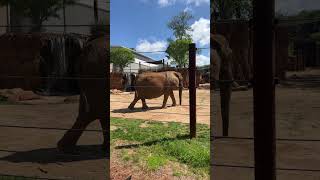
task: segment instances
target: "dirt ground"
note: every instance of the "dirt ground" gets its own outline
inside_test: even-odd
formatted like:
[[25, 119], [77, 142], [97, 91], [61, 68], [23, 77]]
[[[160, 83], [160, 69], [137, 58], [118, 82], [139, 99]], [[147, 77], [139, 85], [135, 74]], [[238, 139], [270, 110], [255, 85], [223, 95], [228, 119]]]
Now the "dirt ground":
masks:
[[[93, 179], [106, 179], [109, 165], [105, 153], [101, 151], [100, 146], [102, 142], [102, 134], [95, 132], [85, 132], [79, 142], [79, 156], [72, 156], [59, 153], [56, 149], [56, 144], [66, 131], [52, 130], [34, 129], [4, 128], [0, 127], [0, 174], [4, 174], [50, 178], [73, 179], [82, 179], [86, 180]], [[47, 127], [54, 128], [70, 128], [75, 120], [77, 113], [78, 103], [66, 104], [47, 104], [39, 101], [32, 103], [38, 105], [0, 105], [0, 125]], [[88, 127], [91, 129], [100, 129], [99, 122], [95, 122]], [[51, 102], [58, 103], [61, 98], [52, 98]]]
[[[72, 157], [60, 154], [56, 150], [56, 144], [65, 131], [30, 129], [6, 128], [0, 127], [0, 174], [8, 174], [30, 176], [38, 176], [52, 178], [89, 179], [105, 179], [108, 163], [98, 146], [102, 143], [102, 135], [95, 132], [85, 132], [80, 140], [80, 156]], [[320, 87], [310, 87], [306, 88], [277, 86], [276, 91], [276, 113], [277, 137], [281, 138], [310, 139], [320, 139]], [[50, 105], [45, 102], [36, 102], [31, 105], [0, 105], [0, 124], [4, 125], [70, 128], [76, 118], [77, 102], [61, 103], [61, 99], [54, 99]], [[183, 106], [169, 107], [165, 109], [159, 109], [162, 103], [162, 98], [146, 101], [151, 110], [141, 111], [141, 102], [137, 103], [137, 110], [129, 111], [127, 107], [133, 98], [133, 94], [111, 94], [111, 117], [118, 117], [166, 121], [189, 122], [188, 91], [184, 91]], [[277, 141], [277, 168], [302, 169], [309, 169], [313, 170], [320, 169], [320, 141], [309, 142]], [[246, 91], [233, 92], [232, 98], [230, 120], [230, 136], [237, 136], [244, 137], [253, 136], [253, 105], [252, 90]], [[253, 166], [253, 142], [249, 140], [220, 140], [213, 142], [214, 163], [223, 164]], [[253, 180], [253, 169], [237, 168], [215, 167], [212, 176], [215, 180]], [[206, 124], [210, 123], [209, 111], [210, 99], [208, 90], [197, 90], [197, 122]], [[320, 172], [304, 171], [294, 171], [278, 170], [278, 180], [320, 180]], [[215, 107], [213, 122], [214, 131], [219, 133], [221, 129], [217, 125], [218, 108]], [[101, 129], [97, 121], [90, 125], [89, 129]], [[219, 100], [217, 92], [216, 95], [217, 105]], [[172, 100], [167, 100], [169, 106]], [[112, 166], [111, 170], [118, 170]]]
[[[308, 78], [308, 82], [306, 86], [287, 86], [280, 85], [276, 87], [276, 132], [278, 138], [287, 139], [320, 139], [320, 83], [319, 79], [320, 71], [317, 69], [315, 77], [305, 72], [301, 74]], [[320, 141], [309, 142], [295, 141], [277, 141], [277, 167], [281, 169], [277, 171], [278, 180], [320, 180], [320, 172], [315, 172], [311, 170], [320, 170]], [[111, 116], [116, 117], [145, 119], [149, 119], [161, 121], [173, 121], [187, 123], [189, 122], [188, 91], [184, 91], [183, 98], [183, 105], [160, 110], [162, 103], [163, 97], [146, 101], [150, 109], [146, 111], [141, 111], [141, 101], [137, 103], [135, 111], [131, 111], [127, 109], [128, 106], [133, 99], [134, 94], [111, 94]], [[225, 140], [221, 139], [213, 142], [212, 151], [214, 154], [214, 159], [213, 163], [225, 165], [246, 166], [254, 166], [254, 160], [253, 141], [249, 140]], [[230, 136], [249, 137], [253, 137], [253, 94], [252, 89], [247, 91], [239, 91], [232, 94], [230, 122]], [[213, 174], [210, 176], [215, 180], [254, 180], [254, 169], [250, 168], [213, 167]], [[210, 124], [210, 94], [209, 90], [197, 90], [197, 123]], [[219, 120], [219, 97], [218, 92], [214, 93], [216, 105], [215, 103], [212, 119], [212, 127], [217, 134], [221, 136], [221, 123]], [[289, 171], [284, 169], [308, 169], [312, 171]], [[310, 86], [309, 80], [311, 82], [317, 86]], [[178, 97], [176, 91], [174, 96]], [[172, 102], [168, 100], [169, 106]]]

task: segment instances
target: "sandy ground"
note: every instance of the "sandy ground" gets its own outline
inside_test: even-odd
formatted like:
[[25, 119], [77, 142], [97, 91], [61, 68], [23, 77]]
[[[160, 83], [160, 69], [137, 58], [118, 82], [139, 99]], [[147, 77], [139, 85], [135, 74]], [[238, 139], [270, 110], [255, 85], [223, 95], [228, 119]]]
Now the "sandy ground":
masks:
[[[38, 176], [46, 178], [81, 179], [87, 180], [92, 179], [102, 180], [107, 178], [108, 161], [104, 153], [99, 149], [102, 142], [102, 134], [95, 132], [85, 132], [78, 143], [79, 145], [80, 156], [74, 156], [64, 155], [56, 151], [56, 143], [62, 136], [65, 131], [30, 129], [6, 128], [0, 127], [0, 174], [4, 174], [30, 176]], [[20, 105], [0, 105], [0, 125], [29, 126], [60, 128], [70, 128], [76, 117], [78, 105], [76, 102], [75, 104], [60, 104]], [[91, 129], [100, 129], [99, 122], [95, 122], [88, 127]]]
[[[142, 104], [139, 100], [136, 105], [134, 110], [129, 110], [128, 107], [134, 97], [134, 93], [127, 93], [113, 94], [110, 96], [111, 106], [111, 117], [133, 118], [140, 119], [164, 121], [172, 121], [185, 123], [189, 123], [189, 94], [188, 90], [183, 90], [182, 106], [178, 105], [172, 108], [172, 102], [170, 96], [167, 102], [167, 109], [161, 109], [163, 98], [163, 96], [159, 98], [155, 99], [146, 100], [149, 110], [141, 110]], [[210, 124], [210, 90], [197, 90], [197, 122], [203, 124]], [[178, 90], [174, 92], [176, 98], [177, 104], [179, 101]]]
[[[320, 139], [320, 87], [310, 87], [306, 88], [282, 86], [277, 86], [276, 91], [276, 132], [278, 138], [291, 139]], [[182, 106], [170, 107], [166, 109], [160, 109], [162, 103], [163, 97], [146, 101], [150, 109], [146, 111], [141, 111], [141, 101], [137, 103], [135, 111], [131, 111], [127, 109], [128, 106], [133, 99], [134, 94], [115, 94], [111, 95], [111, 116], [116, 117], [145, 119], [149, 119], [161, 121], [173, 121], [187, 123], [189, 122], [188, 91], [184, 91]], [[320, 170], [320, 141], [310, 142], [282, 141], [277, 141], [277, 167], [283, 169], [299, 169]], [[230, 124], [230, 136], [249, 137], [253, 137], [253, 95], [252, 90], [233, 92], [231, 105]], [[241, 166], [254, 166], [254, 160], [253, 141], [249, 140], [225, 140], [221, 139], [213, 142], [212, 151], [214, 154], [214, 159], [213, 163]], [[212, 167], [213, 171], [211, 178], [215, 180], [254, 180], [254, 169], [248, 168], [240, 168]], [[197, 90], [197, 108], [197, 123], [210, 124], [210, 92], [207, 90]], [[277, 175], [279, 180], [320, 180], [320, 172], [304, 171], [296, 171], [278, 170]], [[212, 127], [217, 134], [221, 136], [221, 124], [218, 105], [219, 101], [218, 92], [215, 92], [215, 103], [212, 121]], [[167, 104], [172, 105], [169, 99]], [[178, 97], [176, 91], [175, 96]]]
[[[85, 179], [105, 179], [108, 166], [108, 161], [104, 158], [104, 154], [100, 151], [99, 146], [102, 142], [102, 135], [95, 132], [87, 132], [79, 139], [81, 157], [71, 157], [60, 154], [55, 150], [56, 144], [65, 131], [30, 129], [6, 128], [0, 127], [0, 174], [7, 174], [58, 178]], [[277, 138], [320, 139], [320, 88], [311, 88], [277, 87], [276, 91], [277, 101], [276, 105], [277, 129]], [[67, 104], [49, 104], [37, 102], [32, 105], [0, 105], [0, 125], [12, 125], [69, 128], [73, 123], [76, 117], [77, 103]], [[146, 101], [151, 109], [147, 111], [141, 111], [141, 102], [137, 103], [137, 110], [129, 111], [127, 107], [133, 98], [133, 94], [111, 95], [111, 117], [117, 117], [147, 119], [165, 121], [189, 122], [188, 91], [184, 91], [183, 106], [170, 107], [161, 110], [162, 98]], [[320, 142], [299, 142], [277, 141], [277, 166], [281, 168], [304, 169], [320, 169]], [[230, 119], [230, 136], [236, 136], [245, 137], [253, 135], [253, 107], [252, 90], [247, 91], [233, 92]], [[249, 140], [217, 140], [213, 143], [214, 163], [223, 164], [253, 166], [253, 143]], [[253, 180], [253, 169], [215, 167], [212, 176], [216, 180]], [[208, 90], [197, 90], [197, 123], [210, 124], [209, 110], [210, 100]], [[302, 171], [286, 171], [280, 170], [278, 174], [278, 180], [320, 180], [320, 172]], [[215, 106], [213, 125], [215, 132], [221, 132], [217, 120], [219, 110]], [[94, 129], [100, 129], [98, 122], [94, 122], [89, 128]], [[216, 93], [217, 105], [219, 99]], [[167, 105], [171, 104], [170, 98]]]

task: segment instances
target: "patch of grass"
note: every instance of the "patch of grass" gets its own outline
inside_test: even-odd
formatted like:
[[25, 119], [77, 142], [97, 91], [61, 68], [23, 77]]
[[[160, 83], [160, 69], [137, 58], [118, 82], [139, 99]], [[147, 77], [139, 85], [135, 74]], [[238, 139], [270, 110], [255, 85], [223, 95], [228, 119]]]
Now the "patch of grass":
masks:
[[158, 155], [152, 155], [148, 157], [146, 162], [148, 169], [155, 171], [153, 170], [157, 170], [161, 167], [165, 165], [167, 161], [166, 158], [163, 157]]
[[8, 98], [0, 95], [0, 104], [7, 104], [8, 102]]
[[[197, 127], [197, 138], [193, 139], [189, 139], [189, 125], [175, 122], [164, 123], [155, 121], [150, 121], [131, 119], [111, 118], [111, 125], [118, 127], [110, 133], [111, 145], [112, 152], [118, 153], [124, 161], [132, 163], [139, 166], [141, 169], [149, 171], [155, 171], [163, 167], [178, 163], [178, 164], [186, 166], [189, 172], [198, 176], [205, 177], [209, 177], [210, 155], [210, 131], [209, 126], [198, 124]], [[181, 176], [186, 175], [174, 167], [174, 176]], [[141, 124], [147, 125], [147, 127], [141, 128]]]

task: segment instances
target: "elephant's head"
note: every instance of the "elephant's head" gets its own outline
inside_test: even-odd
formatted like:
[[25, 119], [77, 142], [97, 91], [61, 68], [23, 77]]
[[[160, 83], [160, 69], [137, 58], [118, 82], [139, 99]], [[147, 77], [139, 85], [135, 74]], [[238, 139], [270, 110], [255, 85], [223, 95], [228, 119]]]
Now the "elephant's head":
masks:
[[221, 59], [230, 62], [232, 59], [232, 49], [231, 49], [228, 41], [224, 36], [217, 34], [216, 34], [211, 37], [211, 41], [213, 49], [214, 49], [218, 52], [221, 57]]
[[180, 106], [182, 103], [182, 97], [183, 83], [183, 78], [182, 74], [178, 72], [174, 72], [174, 74], [179, 80], [179, 100]]

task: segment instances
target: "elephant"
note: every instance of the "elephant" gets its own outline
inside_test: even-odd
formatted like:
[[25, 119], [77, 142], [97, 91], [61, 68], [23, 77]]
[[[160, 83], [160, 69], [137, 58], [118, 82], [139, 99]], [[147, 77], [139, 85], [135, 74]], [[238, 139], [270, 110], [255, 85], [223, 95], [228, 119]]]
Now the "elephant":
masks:
[[[232, 62], [233, 58], [232, 53], [228, 40], [223, 36], [219, 34], [212, 34], [211, 37], [211, 66], [212, 70], [211, 79], [211, 84], [213, 85], [215, 81], [219, 80], [220, 92], [221, 102], [220, 107], [221, 105], [221, 111], [223, 131], [223, 136], [228, 136], [229, 122], [230, 102], [232, 91], [233, 80], [232, 67]], [[211, 89], [213, 92], [214, 88], [212, 85]]]
[[174, 95], [173, 90], [178, 89], [179, 89], [179, 96], [180, 106], [182, 102], [183, 79], [181, 73], [173, 71], [166, 71], [164, 72], [145, 72], [138, 74], [136, 78], [135, 79], [134, 85], [135, 91], [135, 95], [134, 99], [128, 108], [133, 109], [138, 100], [142, 100], [143, 107], [141, 108], [145, 109], [149, 109], [146, 103], [146, 99], [150, 99], [157, 98], [163, 95], [164, 95], [164, 98], [163, 103], [161, 108], [166, 108], [166, 106], [167, 100], [170, 95], [171, 98], [173, 103], [172, 106], [176, 106], [176, 101]]
[[71, 129], [69, 129], [59, 141], [57, 145], [59, 150], [66, 153], [73, 152], [75, 148], [76, 144], [86, 127], [92, 122], [99, 119], [102, 129], [104, 141], [102, 146], [105, 151], [109, 147], [108, 132], [109, 123], [106, 118], [108, 113], [107, 109], [108, 105], [107, 98], [107, 81], [106, 75], [107, 65], [107, 61], [109, 50], [109, 44], [107, 43], [108, 37], [104, 36], [100, 36], [88, 42], [83, 49], [79, 58], [78, 65], [78, 75], [79, 79], [78, 81], [80, 89], [80, 98], [79, 103], [78, 116], [76, 120]]

